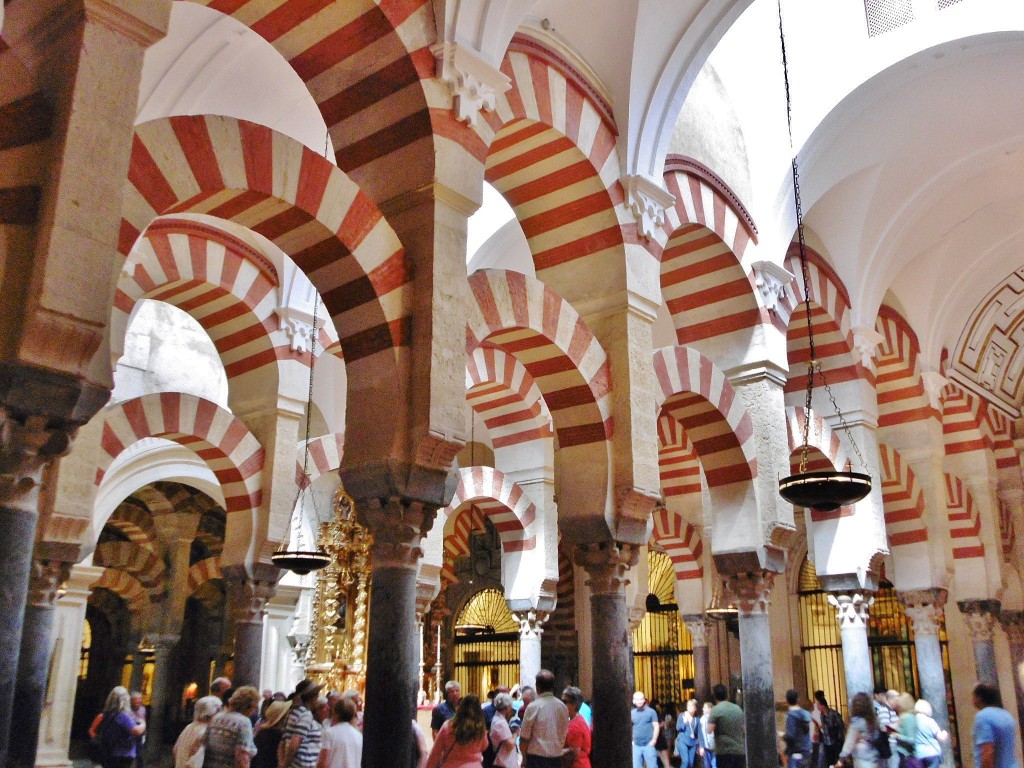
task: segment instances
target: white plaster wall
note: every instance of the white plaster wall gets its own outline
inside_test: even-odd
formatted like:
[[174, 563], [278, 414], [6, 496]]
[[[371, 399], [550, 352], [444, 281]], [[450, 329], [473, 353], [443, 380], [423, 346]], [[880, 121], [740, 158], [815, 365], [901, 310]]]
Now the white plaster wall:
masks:
[[227, 408], [228, 385], [223, 366], [211, 339], [197, 321], [183, 311], [167, 303], [145, 300], [137, 305], [127, 330], [124, 352], [115, 369], [112, 402], [119, 402], [153, 392], [173, 391], [196, 395]]

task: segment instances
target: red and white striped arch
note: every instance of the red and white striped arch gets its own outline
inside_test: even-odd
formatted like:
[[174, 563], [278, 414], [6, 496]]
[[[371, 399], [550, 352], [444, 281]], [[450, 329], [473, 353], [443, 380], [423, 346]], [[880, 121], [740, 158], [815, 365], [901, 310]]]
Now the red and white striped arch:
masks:
[[661, 489], [665, 497], [672, 497], [701, 492], [701, 486], [699, 457], [682, 424], [673, 416], [663, 413], [657, 421], [659, 444], [659, 465]]
[[752, 422], [741, 400], [726, 377], [711, 360], [692, 348], [676, 346], [656, 350], [654, 357], [654, 370], [660, 386], [659, 405], [660, 415], [667, 415], [681, 423], [700, 458], [709, 488], [736, 482], [752, 480], [757, 474], [757, 461], [754, 451]]
[[532, 252], [537, 275], [569, 296], [583, 268], [592, 274], [617, 275], [624, 285], [623, 246], [627, 240], [636, 241], [636, 221], [625, 209], [619, 161], [616, 149], [617, 133], [610, 109], [575, 69], [556, 54], [532, 40], [517, 36], [512, 40], [500, 70], [511, 79], [511, 89], [497, 98], [495, 110], [483, 114], [486, 124], [484, 140], [488, 145], [484, 178], [499, 190], [515, 211]]
[[317, 288], [332, 318], [348, 363], [408, 344], [411, 279], [404, 248], [372, 200], [345, 174], [321, 156], [293, 140], [266, 127], [228, 117], [209, 115], [165, 118], [136, 127], [118, 249], [126, 257], [141, 234], [157, 216], [178, 212], [200, 213], [233, 221], [266, 237], [292, 258]]
[[928, 537], [923, 515], [924, 511], [924, 501], [921, 489], [910, 466], [903, 459], [899, 452], [885, 444], [879, 444], [881, 486], [887, 537], [890, 549], [926, 541]]
[[576, 621], [575, 586], [575, 577], [574, 568], [567, 544], [560, 541], [558, 548], [558, 570], [559, 576], [556, 588], [556, 605], [548, 620], [545, 635], [553, 636], [555, 654], [574, 659], [578, 654], [578, 633]]
[[984, 421], [982, 400], [950, 381], [942, 390], [942, 426], [946, 455], [952, 455], [993, 448], [993, 442]]
[[442, 526], [444, 538], [443, 549], [443, 563], [440, 574], [442, 583], [442, 588], [457, 581], [455, 573], [455, 563], [458, 558], [470, 554], [470, 535], [475, 531], [484, 531], [486, 512], [478, 505], [472, 504], [457, 509]]
[[162, 591], [166, 582], [166, 566], [152, 549], [141, 547], [132, 542], [116, 541], [109, 541], [98, 545], [93, 553], [93, 561], [96, 566], [121, 570], [133, 576], [151, 594], [156, 594]]
[[524, 365], [513, 354], [486, 343], [474, 350], [467, 359], [467, 402], [482, 417], [489, 433], [493, 447], [497, 449], [553, 437], [552, 421], [536, 383]]
[[460, 470], [460, 481], [451, 503], [441, 511], [445, 521], [462, 506], [472, 504], [483, 510], [501, 537], [503, 553], [529, 550], [536, 547], [536, 534], [532, 526], [537, 514], [536, 507], [519, 485], [493, 467], [475, 466]]
[[309, 440], [309, 454], [311, 463], [309, 467], [309, 480], [307, 481], [303, 473], [303, 464], [305, 448], [305, 443], [300, 441], [296, 466], [296, 482], [300, 487], [305, 488], [309, 482], [313, 482], [322, 475], [336, 471], [340, 468], [344, 450], [344, 432], [326, 434]]
[[807, 471], [842, 469], [846, 467], [849, 459], [839, 437], [821, 416], [812, 410], [809, 414], [805, 406], [788, 406], [786, 411], [788, 443], [792, 458], [794, 454], [799, 464], [799, 454], [803, 444], [803, 431], [806, 421], [810, 419], [808, 430], [808, 443], [814, 450], [815, 461], [809, 460]]
[[884, 337], [877, 354], [875, 383], [879, 410], [879, 427], [891, 426], [939, 416], [932, 407], [923, 384], [919, 364], [920, 346], [916, 335], [902, 316], [888, 305], [881, 305], [874, 329]]
[[[228, 379], [295, 357], [287, 343], [275, 348], [271, 335], [279, 327], [274, 312], [279, 303], [278, 276], [272, 264], [247, 244], [229, 234], [211, 226], [183, 219], [164, 217], [153, 222], [131, 251], [115, 292], [113, 328], [127, 329], [129, 317], [139, 300], [151, 299], [172, 304], [195, 318], [205, 330], [218, 351]], [[326, 330], [321, 330], [320, 349], [330, 342]], [[308, 362], [308, 354], [299, 359]]]
[[121, 532], [134, 544], [142, 548], [155, 549], [157, 536], [152, 514], [148, 511], [141, 508], [129, 499], [121, 502], [105, 523]]
[[972, 495], [959, 476], [944, 474], [949, 527], [952, 546], [952, 555], [954, 560], [966, 560], [985, 557], [984, 546], [980, 537], [980, 521], [979, 514]]
[[188, 588], [190, 596], [195, 596], [202, 586], [209, 581], [216, 579], [222, 579], [223, 575], [221, 569], [219, 556], [214, 556], [198, 561], [191, 566], [188, 573]]
[[664, 175], [666, 187], [676, 198], [675, 206], [666, 210], [665, 230], [667, 241], [661, 257], [661, 281], [662, 293], [676, 330], [678, 344], [684, 345], [738, 331], [747, 331], [767, 319], [767, 314], [761, 311], [753, 283], [741, 265], [741, 260], [753, 234], [743, 214], [717, 189], [697, 174], [671, 169]]
[[[859, 356], [854, 353], [854, 341], [850, 321], [852, 313], [849, 295], [845, 286], [831, 267], [816, 251], [808, 248], [809, 293], [811, 305], [811, 320], [815, 341], [815, 357], [820, 363], [829, 383], [833, 384], [864, 378], [874, 384], [874, 373], [863, 368]], [[806, 389], [806, 371], [809, 355], [806, 310], [804, 302], [804, 282], [801, 269], [798, 245], [792, 245], [787, 255], [786, 266], [796, 277], [785, 288], [779, 304], [779, 317], [786, 323], [788, 359], [790, 373], [786, 388], [786, 392], [797, 392]]]
[[677, 580], [685, 581], [703, 578], [702, 552], [703, 547], [699, 533], [695, 526], [686, 522], [680, 514], [672, 512], [665, 507], [657, 507], [654, 512], [653, 521], [652, 541], [664, 550], [672, 562]]
[[91, 585], [91, 589], [106, 589], [124, 600], [130, 612], [137, 612], [143, 609], [147, 602], [149, 593], [145, 587], [133, 576], [127, 572], [117, 568], [107, 567], [103, 571], [99, 579]]
[[191, 449], [208, 464], [222, 486], [227, 513], [252, 510], [259, 506], [262, 496], [261, 482], [265, 450], [241, 421], [214, 403], [192, 395], [177, 393], [156, 393], [129, 400], [107, 408], [103, 420], [100, 460], [96, 472], [96, 484], [100, 485], [107, 469], [126, 448], [146, 437], [162, 437]]
[[442, 85], [433, 81], [435, 65], [429, 46], [436, 42], [434, 13], [428, 0], [404, 0], [400, 2], [297, 0], [191, 0], [236, 18], [273, 45], [307, 86], [329, 130], [339, 166], [366, 181], [385, 183], [395, 167], [419, 168], [432, 157], [432, 120], [455, 131], [454, 122]]
[[561, 448], [605, 441], [612, 437], [611, 382], [609, 362], [600, 344], [572, 306], [541, 281], [518, 273], [500, 270], [481, 270], [471, 276], [468, 281], [476, 299], [476, 311], [471, 313], [467, 329], [467, 355], [471, 357], [486, 342], [515, 356], [532, 376], [542, 394], [553, 421]]

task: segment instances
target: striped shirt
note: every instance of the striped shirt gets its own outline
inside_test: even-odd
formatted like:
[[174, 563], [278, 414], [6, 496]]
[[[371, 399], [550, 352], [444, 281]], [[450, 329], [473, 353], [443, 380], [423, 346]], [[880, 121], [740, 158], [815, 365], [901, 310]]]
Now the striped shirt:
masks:
[[284, 742], [288, 742], [295, 736], [302, 737], [299, 746], [288, 768], [314, 768], [318, 760], [321, 749], [322, 732], [320, 726], [315, 720], [311, 711], [306, 706], [299, 706], [289, 714], [283, 738]]
[[236, 749], [247, 750], [251, 756], [256, 754], [256, 748], [253, 742], [253, 732], [251, 722], [248, 717], [233, 711], [222, 711], [215, 716], [207, 728], [205, 736], [204, 768], [234, 768]]

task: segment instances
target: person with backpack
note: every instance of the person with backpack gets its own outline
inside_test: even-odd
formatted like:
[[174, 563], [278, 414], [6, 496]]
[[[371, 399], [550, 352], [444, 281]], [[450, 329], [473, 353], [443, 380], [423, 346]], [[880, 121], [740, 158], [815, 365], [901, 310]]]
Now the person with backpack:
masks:
[[830, 707], [824, 692], [819, 690], [815, 692], [815, 701], [821, 713], [822, 722], [819, 734], [819, 760], [821, 766], [833, 766], [837, 761], [847, 735], [842, 716], [835, 710]]
[[799, 706], [798, 701], [799, 694], [794, 688], [786, 692], [786, 700], [789, 707], [786, 718], [785, 732], [783, 737], [788, 768], [804, 768], [809, 764], [812, 749], [810, 733], [811, 729], [811, 716], [808, 711]]
[[866, 692], [856, 693], [851, 703], [851, 717], [850, 726], [834, 763], [829, 765], [840, 764], [849, 757], [853, 759], [853, 768], [877, 768], [878, 756], [875, 746], [880, 734], [887, 739], [884, 733], [880, 732], [871, 699]]

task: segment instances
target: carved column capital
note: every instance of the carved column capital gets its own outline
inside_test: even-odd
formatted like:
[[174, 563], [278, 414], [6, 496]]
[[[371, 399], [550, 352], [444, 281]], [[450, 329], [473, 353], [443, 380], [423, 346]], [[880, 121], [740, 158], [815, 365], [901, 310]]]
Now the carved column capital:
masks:
[[870, 326], [859, 326], [852, 329], [854, 336], [854, 345], [861, 358], [861, 364], [865, 369], [873, 371], [875, 367], [875, 360], [879, 347], [884, 340], [884, 336]]
[[496, 105], [497, 95], [506, 91], [512, 86], [510, 78], [482, 58], [478, 53], [458, 43], [442, 42], [430, 48], [435, 57], [435, 76], [447, 85], [453, 101], [453, 110], [458, 120], [475, 127], [479, 122], [481, 110], [493, 111]]
[[1010, 611], [1002, 610], [999, 615], [999, 621], [1007, 637], [1008, 641], [1011, 646], [1024, 646], [1024, 611]]
[[915, 637], [937, 636], [944, 614], [944, 608], [948, 595], [947, 589], [930, 589], [900, 591], [897, 595], [899, 602], [903, 605], [905, 614], [911, 622]]
[[708, 646], [708, 638], [709, 624], [703, 614], [686, 614], [681, 617], [692, 638], [692, 645], [694, 648]]
[[999, 600], [964, 600], [957, 604], [963, 616], [973, 642], [977, 643], [984, 642], [992, 643], [995, 624], [1000, 611]]
[[842, 592], [838, 593], [830, 593], [827, 601], [837, 609], [837, 618], [841, 629], [853, 627], [866, 628], [869, 614], [869, 608], [874, 604], [874, 597], [864, 593], [856, 592]]
[[372, 569], [395, 568], [416, 570], [423, 553], [420, 545], [423, 538], [432, 526], [437, 509], [420, 501], [392, 497], [388, 499], [373, 498], [357, 502], [359, 522], [370, 531], [373, 537], [371, 552]]
[[226, 576], [225, 579], [232, 616], [236, 623], [261, 623], [265, 614], [267, 601], [276, 594], [277, 582], [271, 579], [261, 579], [248, 576]]
[[729, 602], [737, 606], [740, 615], [760, 614], [767, 613], [770, 602], [770, 594], [773, 584], [775, 573], [771, 571], [757, 571], [730, 575], [724, 577], [723, 584], [726, 597]]
[[574, 561], [586, 570], [589, 577], [588, 584], [593, 594], [624, 594], [625, 586], [629, 583], [628, 572], [638, 561], [639, 549], [636, 545], [609, 541], [579, 545], [574, 550]]
[[71, 564], [63, 561], [42, 559], [34, 557], [31, 564], [28, 592], [28, 604], [36, 607], [49, 608], [53, 607], [59, 595], [61, 588], [70, 576]]
[[664, 225], [666, 218], [666, 210], [675, 204], [675, 197], [658, 183], [642, 175], [625, 175], [621, 180], [626, 193], [626, 202], [637, 221], [639, 234], [649, 240], [655, 238], [659, 229]]
[[520, 635], [522, 639], [533, 638], [540, 638], [543, 632], [543, 624], [548, 620], [549, 616], [547, 612], [531, 609], [526, 611], [515, 612], [515, 615], [520, 625]]
[[39, 484], [41, 470], [46, 463], [65, 454], [70, 448], [75, 429], [69, 426], [52, 427], [47, 416], [33, 415], [21, 417], [0, 406], [0, 504], [9, 505], [27, 497]]
[[291, 351], [298, 354], [306, 353], [311, 351], [315, 333], [323, 326], [324, 317], [317, 317], [314, 328], [314, 318], [312, 314], [294, 307], [281, 306], [274, 309], [274, 313], [278, 316], [279, 330], [285, 333], [289, 340]]

